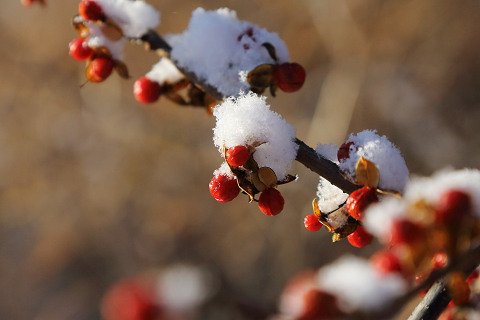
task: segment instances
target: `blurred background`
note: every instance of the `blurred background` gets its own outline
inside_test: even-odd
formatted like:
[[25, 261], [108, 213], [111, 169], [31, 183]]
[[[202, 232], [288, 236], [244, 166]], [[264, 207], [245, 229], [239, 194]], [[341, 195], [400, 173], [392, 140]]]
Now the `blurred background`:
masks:
[[[208, 184], [221, 159], [211, 140], [214, 121], [204, 110], [178, 107], [164, 100], [150, 106], [140, 106], [132, 96], [133, 80], [147, 72], [158, 57], [139, 46], [130, 45], [124, 58], [134, 79], [126, 81], [113, 74], [104, 84], [79, 86], [84, 82], [83, 65], [68, 57], [67, 43], [76, 36], [70, 21], [77, 10], [78, 1], [48, 1], [48, 7], [22, 7], [19, 0], [2, 1], [0, 13], [0, 247], [0, 319], [100, 319], [99, 302], [105, 290], [115, 281], [132, 275], [182, 262], [206, 267], [223, 281], [226, 300], [212, 305], [209, 319], [250, 319], [235, 307], [236, 300], [274, 312], [281, 291], [287, 280], [300, 270], [319, 267], [344, 253], [367, 254], [374, 250], [374, 245], [360, 252], [345, 243], [332, 244], [326, 231], [311, 233], [303, 228], [303, 217], [310, 212], [319, 178], [297, 163], [291, 172], [300, 175], [299, 181], [280, 188], [286, 200], [284, 212], [273, 218], [265, 217], [243, 196], [228, 204], [219, 204], [209, 195]], [[248, 20], [280, 34], [289, 47], [292, 60], [301, 63], [307, 70], [307, 80], [303, 89], [293, 94], [280, 93], [268, 103], [297, 128], [297, 136], [312, 146], [318, 143], [342, 143], [349, 133], [371, 128], [389, 137], [402, 151], [412, 174], [426, 175], [445, 167], [480, 167], [480, 2], [476, 0], [415, 0], [191, 1], [151, 0], [151, 4], [161, 11], [162, 23], [158, 30], [161, 34], [181, 32], [187, 25], [192, 10], [200, 6], [210, 9], [226, 6], [237, 11], [239, 19]]]

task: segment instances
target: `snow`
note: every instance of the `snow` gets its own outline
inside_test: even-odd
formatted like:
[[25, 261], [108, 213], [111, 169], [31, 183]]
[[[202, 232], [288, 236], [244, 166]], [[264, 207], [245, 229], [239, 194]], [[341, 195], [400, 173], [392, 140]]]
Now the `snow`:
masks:
[[319, 155], [337, 164], [338, 164], [337, 155], [338, 150], [338, 146], [335, 144], [320, 144], [316, 146], [315, 150], [317, 153]]
[[355, 143], [350, 147], [350, 154], [349, 158], [342, 160], [339, 164], [340, 169], [354, 180], [355, 174], [355, 169], [357, 161], [362, 157], [373, 162], [380, 171], [380, 176], [379, 187], [382, 189], [394, 190], [402, 192], [408, 180], [409, 172], [404, 159], [396, 146], [389, 141], [387, 137], [378, 135], [375, 130], [366, 130], [359, 133], [350, 135], [347, 141]]
[[150, 5], [143, 1], [119, 0], [94, 0], [102, 9], [107, 16], [109, 18], [122, 29], [124, 35], [130, 38], [139, 38], [145, 34], [150, 29], [154, 29], [160, 24], [160, 13]]
[[146, 77], [162, 85], [165, 83], [174, 84], [184, 78], [183, 74], [180, 72], [172, 62], [172, 61], [166, 58], [161, 58], [158, 63], [155, 64], [152, 68], [146, 75]]
[[226, 162], [223, 162], [221, 166], [217, 169], [214, 171], [213, 176], [225, 175], [226, 176], [231, 178], [235, 178], [235, 176]]
[[352, 256], [345, 256], [330, 264], [320, 269], [318, 273], [318, 284], [321, 289], [334, 295], [338, 298], [339, 306], [343, 311], [350, 312], [354, 310], [361, 310], [368, 311], [381, 308], [384, 304], [399, 296], [407, 290], [408, 286], [405, 280], [399, 274], [381, 274], [375, 270], [367, 260]]
[[210, 85], [214, 87], [225, 96], [238, 95], [240, 91], [249, 91], [249, 86], [245, 81], [245, 73], [262, 64], [271, 64], [275, 62], [262, 44], [269, 41], [276, 49], [276, 53], [280, 63], [289, 61], [288, 50], [284, 42], [275, 34], [248, 22], [238, 20], [236, 12], [224, 7], [214, 11], [208, 11], [198, 7], [193, 13], [187, 30], [181, 34], [169, 36], [168, 40], [172, 48], [171, 57], [181, 68], [193, 73]]
[[404, 201], [396, 198], [389, 198], [370, 205], [367, 210], [363, 221], [363, 225], [369, 233], [386, 242], [388, 241], [390, 234], [391, 227], [394, 221], [405, 217], [407, 213], [407, 206]]
[[260, 167], [266, 166], [271, 168], [275, 173], [278, 179], [281, 180], [286, 177], [291, 166], [296, 157], [298, 146], [294, 141], [296, 133], [294, 127], [288, 123], [278, 114], [270, 109], [266, 102], [266, 98], [251, 93], [243, 94], [236, 98], [230, 97], [214, 109], [213, 114], [216, 119], [216, 125], [212, 132], [214, 132], [213, 141], [219, 152], [223, 154], [223, 147], [229, 148], [239, 145], [254, 145], [260, 143], [253, 155], [254, 159]]
[[86, 24], [89, 30], [89, 34], [87, 38], [87, 43], [89, 47], [94, 48], [99, 48], [103, 47], [107, 48], [114, 59], [118, 60], [122, 60], [124, 49], [127, 42], [125, 39], [121, 38], [120, 40], [116, 41], [111, 40], [104, 35], [99, 26], [95, 22], [87, 21], [86, 20]]

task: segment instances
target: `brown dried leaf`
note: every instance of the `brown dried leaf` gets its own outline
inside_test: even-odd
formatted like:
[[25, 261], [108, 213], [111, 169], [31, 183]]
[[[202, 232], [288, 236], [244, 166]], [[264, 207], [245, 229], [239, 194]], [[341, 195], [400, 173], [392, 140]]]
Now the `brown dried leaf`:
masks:
[[267, 167], [262, 167], [258, 169], [258, 177], [260, 181], [268, 187], [275, 187], [277, 184], [277, 177], [275, 173], [271, 168]]
[[314, 198], [312, 202], [312, 206], [313, 212], [316, 216], [320, 218], [322, 216], [322, 212], [320, 210], [318, 205], [318, 201], [317, 198]]
[[332, 241], [335, 242], [345, 238], [349, 235], [354, 232], [358, 225], [358, 222], [349, 219], [346, 224], [342, 227], [338, 229], [337, 228], [332, 236]]
[[368, 186], [373, 188], [377, 188], [378, 186], [380, 175], [379, 171], [375, 164], [363, 157], [362, 157], [357, 161], [355, 170], [356, 176], [356, 183], [362, 185]]
[[266, 42], [261, 45], [264, 46], [268, 52], [271, 58], [276, 62], [278, 62], [278, 58], [276, 54], [276, 50], [274, 46], [270, 43], [268, 42]]
[[252, 182], [256, 189], [260, 192], [265, 191], [263, 190], [267, 189], [267, 185], [261, 181], [257, 174], [253, 173], [252, 173], [250, 177], [251, 182]]
[[273, 80], [272, 74], [273, 74], [274, 65], [270, 64], [263, 64], [256, 67], [248, 73], [247, 77], [247, 81], [252, 88], [257, 88], [262, 90], [270, 86]]
[[121, 61], [117, 60], [114, 60], [115, 66], [115, 70], [120, 77], [124, 79], [129, 79], [130, 77], [126, 64]]
[[100, 27], [101, 32], [102, 32], [105, 37], [112, 41], [117, 41], [123, 38], [123, 32], [121, 28], [111, 20], [109, 20], [105, 23], [102, 23]]

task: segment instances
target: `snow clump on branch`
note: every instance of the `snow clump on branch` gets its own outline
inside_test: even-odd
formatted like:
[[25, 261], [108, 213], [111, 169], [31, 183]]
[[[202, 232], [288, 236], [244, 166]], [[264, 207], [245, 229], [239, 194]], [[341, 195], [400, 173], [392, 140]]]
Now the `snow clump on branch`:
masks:
[[253, 157], [260, 167], [269, 167], [274, 171], [276, 176], [280, 180], [284, 179], [287, 175], [292, 163], [296, 157], [298, 146], [295, 142], [295, 137], [296, 133], [294, 127], [288, 123], [277, 113], [271, 110], [269, 106], [266, 102], [266, 98], [250, 92], [251, 93], [243, 94], [236, 98], [231, 97], [215, 108], [213, 114], [216, 119], [216, 123], [213, 140], [216, 147], [223, 153], [224, 148], [228, 148], [241, 145], [248, 146], [256, 146]]
[[[202, 8], [197, 8], [193, 13], [187, 30], [182, 34], [170, 36], [168, 40], [172, 48], [171, 57], [182, 69], [193, 73], [208, 84], [214, 87], [224, 96], [238, 95], [240, 91], [247, 91], [250, 86], [245, 81], [245, 74], [261, 64], [267, 64], [287, 62], [289, 58], [288, 50], [285, 44], [276, 33], [272, 33], [249, 22], [238, 20], [236, 12], [227, 8], [222, 8], [215, 11], [207, 11]], [[269, 42], [275, 49], [278, 61], [273, 60], [264, 44]]]

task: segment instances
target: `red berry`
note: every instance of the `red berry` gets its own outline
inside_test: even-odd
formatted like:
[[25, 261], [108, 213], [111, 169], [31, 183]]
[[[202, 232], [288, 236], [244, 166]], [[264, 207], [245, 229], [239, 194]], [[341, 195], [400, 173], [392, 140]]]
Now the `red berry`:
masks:
[[157, 319], [160, 313], [160, 307], [155, 303], [153, 294], [147, 291], [147, 289], [132, 281], [124, 281], [115, 285], [107, 292], [102, 301], [102, 315], [105, 320], [152, 320]]
[[402, 273], [402, 265], [398, 257], [393, 253], [389, 251], [379, 251], [372, 256], [371, 261], [372, 265], [382, 274], [397, 273]]
[[471, 285], [479, 276], [479, 272], [480, 271], [476, 270], [474, 271], [468, 276], [466, 280], [469, 285]]
[[88, 64], [87, 69], [87, 78], [90, 82], [94, 82], [96, 83], [101, 82], [108, 78], [112, 72], [115, 65], [112, 59], [105, 57], [99, 57], [94, 59]]
[[46, 5], [45, 0], [21, 0], [22, 4], [22, 5], [26, 6], [30, 6], [35, 3], [37, 2], [41, 5], [43, 6]]
[[354, 232], [349, 235], [348, 235], [347, 239], [349, 243], [353, 246], [358, 248], [362, 248], [371, 243], [373, 236], [367, 232], [366, 231], [362, 226], [357, 226], [357, 227]]
[[230, 166], [235, 167], [243, 166], [248, 160], [250, 157], [250, 153], [247, 147], [245, 146], [240, 145], [238, 146], [232, 147], [227, 150], [226, 155], [226, 160]]
[[349, 158], [350, 156], [350, 146], [351, 146], [355, 143], [351, 142], [344, 142], [340, 147], [337, 152], [337, 158], [339, 162], [340, 162]]
[[283, 210], [284, 204], [284, 200], [281, 194], [277, 189], [273, 188], [269, 188], [264, 190], [260, 195], [258, 204], [259, 208], [265, 215], [270, 216], [274, 216], [278, 214]]
[[309, 231], [317, 231], [321, 229], [322, 225], [318, 218], [315, 214], [309, 214], [304, 218], [304, 222], [305, 228]]
[[91, 56], [93, 51], [87, 44], [84, 38], [76, 38], [69, 43], [69, 52], [70, 56], [77, 60], [81, 61], [86, 60]]
[[294, 92], [298, 90], [302, 87], [306, 77], [305, 69], [301, 65], [297, 63], [284, 63], [277, 66], [276, 67], [273, 72], [273, 78], [275, 83], [279, 89], [285, 92]]
[[86, 20], [90, 20], [94, 21], [101, 20], [105, 20], [105, 15], [102, 9], [95, 1], [91, 0], [82, 0], [79, 5], [79, 13], [82, 18]]
[[358, 189], [351, 193], [347, 199], [346, 204], [346, 208], [349, 214], [354, 218], [358, 220], [362, 220], [365, 209], [372, 203], [378, 201], [378, 197], [375, 189], [367, 186], [365, 186], [359, 189]]
[[471, 199], [469, 195], [463, 191], [459, 190], [449, 190], [442, 195], [438, 204], [436, 208], [435, 213], [436, 221], [440, 223], [451, 223], [459, 220], [464, 216], [470, 214], [472, 210], [472, 203]]
[[412, 244], [424, 239], [424, 228], [418, 224], [412, 221], [404, 219], [400, 219], [393, 222], [391, 229], [390, 241], [390, 245], [393, 246], [401, 244]]
[[316, 289], [311, 289], [305, 294], [304, 299], [304, 304], [305, 308], [302, 313], [298, 318], [298, 320], [313, 320], [332, 319], [336, 319], [340, 317], [341, 313], [338, 307], [337, 302], [337, 298], [331, 294], [326, 292], [321, 291]]
[[146, 77], [142, 77], [135, 81], [134, 86], [134, 95], [137, 101], [145, 104], [150, 103], [157, 101], [160, 96], [162, 92], [162, 88], [157, 82], [150, 79]]
[[448, 262], [448, 257], [446, 253], [444, 252], [436, 252], [432, 258], [432, 265], [433, 269], [438, 269], [442, 268], [446, 266]]
[[219, 202], [228, 202], [232, 200], [239, 195], [240, 189], [236, 180], [236, 179], [227, 176], [222, 174], [213, 177], [209, 184], [209, 189], [212, 196]]

